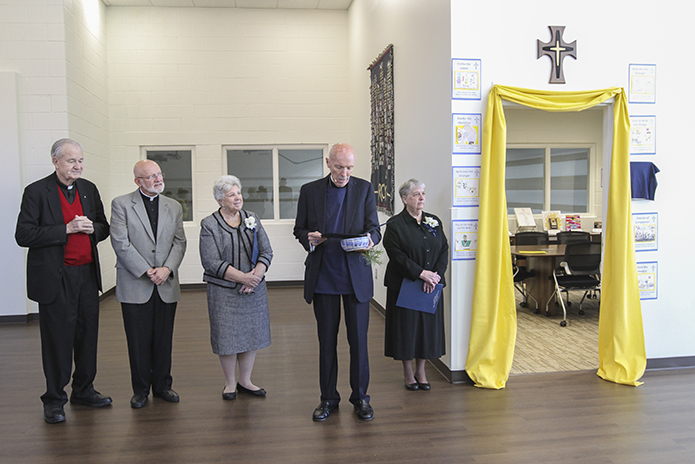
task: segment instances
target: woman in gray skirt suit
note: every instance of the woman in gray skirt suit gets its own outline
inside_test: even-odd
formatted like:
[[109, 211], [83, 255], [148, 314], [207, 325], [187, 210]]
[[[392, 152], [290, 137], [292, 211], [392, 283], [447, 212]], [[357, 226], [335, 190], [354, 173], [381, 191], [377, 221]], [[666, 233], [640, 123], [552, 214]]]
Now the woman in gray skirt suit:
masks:
[[[211, 333], [212, 351], [219, 356], [226, 381], [222, 396], [224, 400], [233, 400], [240, 393], [261, 397], [266, 395], [266, 391], [251, 383], [251, 375], [257, 350], [271, 345], [268, 298], [264, 275], [270, 264], [273, 254], [267, 235], [256, 213], [243, 210], [243, 200], [240, 181], [236, 176], [226, 175], [220, 177], [213, 186], [214, 195], [221, 208], [202, 220], [199, 245], [201, 260], [204, 270], [203, 280], [207, 283], [207, 294]], [[238, 381], [235, 376], [237, 363], [239, 367]]]

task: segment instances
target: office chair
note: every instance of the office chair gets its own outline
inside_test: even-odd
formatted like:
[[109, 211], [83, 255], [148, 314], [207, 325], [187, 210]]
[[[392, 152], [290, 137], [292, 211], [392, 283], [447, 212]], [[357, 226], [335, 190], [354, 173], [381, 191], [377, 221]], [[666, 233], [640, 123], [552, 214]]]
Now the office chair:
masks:
[[[531, 298], [535, 303], [536, 308], [533, 312], [539, 314], [538, 302], [534, 296], [529, 293], [523, 281], [536, 275], [534, 271], [528, 271], [525, 265], [525, 259], [521, 259], [517, 258], [513, 269], [514, 273], [514, 280], [515, 288], [523, 295], [524, 299], [520, 304], [521, 307], [528, 307], [528, 298]], [[528, 232], [519, 232], [515, 234], [515, 243], [517, 246], [522, 245], [549, 245], [549, 239], [548, 232], [530, 231]]]
[[556, 236], [559, 244], [578, 243], [591, 242], [591, 236], [589, 232], [581, 231], [575, 231], [563, 231], [559, 232]]
[[[559, 324], [565, 328], [567, 319], [566, 306], [562, 296], [563, 290], [568, 296], [568, 306], [569, 304], [569, 290], [584, 290], [584, 295], [580, 301], [579, 314], [583, 315], [582, 304], [589, 291], [596, 290], [600, 291], [600, 278], [601, 244], [590, 243], [571, 243], [567, 244], [564, 257], [559, 267], [554, 270], [552, 276], [555, 286], [555, 293], [556, 305], [559, 300], [563, 310], [563, 321]], [[546, 314], [548, 311], [549, 299], [546, 305]]]
[[536, 314], [540, 313], [539, 309], [538, 302], [534, 296], [527, 290], [525, 284], [522, 282], [527, 279], [535, 276], [535, 271], [528, 271], [525, 267], [521, 267], [515, 264], [514, 263], [513, 268], [514, 276], [513, 274], [515, 288], [521, 293], [524, 299], [520, 304], [521, 307], [528, 307], [528, 298], [531, 298], [535, 303], [535, 308], [533, 312]]
[[515, 245], [549, 245], [549, 237], [547, 232], [531, 231], [529, 232], [519, 232], [515, 234]]

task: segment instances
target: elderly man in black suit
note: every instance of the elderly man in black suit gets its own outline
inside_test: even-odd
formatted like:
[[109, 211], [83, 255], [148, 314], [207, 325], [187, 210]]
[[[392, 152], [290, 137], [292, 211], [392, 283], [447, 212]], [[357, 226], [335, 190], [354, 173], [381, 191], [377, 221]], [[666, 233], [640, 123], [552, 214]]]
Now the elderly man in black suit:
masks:
[[343, 303], [348, 340], [350, 347], [350, 382], [352, 393], [349, 400], [353, 405], [359, 420], [370, 420], [374, 417], [367, 390], [369, 382], [368, 342], [369, 302], [373, 295], [373, 283], [371, 266], [359, 252], [346, 252], [341, 248], [340, 240], [331, 235], [369, 235], [368, 250], [382, 238], [379, 229], [374, 191], [370, 182], [351, 176], [355, 163], [355, 150], [349, 145], [340, 143], [333, 146], [326, 161], [331, 174], [323, 178], [303, 185], [300, 191], [294, 235], [309, 253], [305, 262], [304, 296], [307, 303], [313, 303], [317, 325], [320, 353], [320, 378], [321, 402], [312, 415], [314, 421], [325, 421], [333, 410], [337, 409], [340, 399], [337, 389], [337, 337], [341, 316], [341, 299]]
[[96, 374], [99, 307], [98, 293], [102, 288], [97, 243], [109, 237], [109, 229], [98, 190], [94, 184], [82, 178], [84, 156], [80, 144], [70, 139], [62, 139], [55, 142], [51, 150], [54, 173], [29, 185], [25, 189], [17, 222], [15, 238], [18, 245], [29, 248], [27, 259], [27, 298], [38, 302], [43, 366], [46, 379], [47, 390], [41, 398], [44, 405], [44, 418], [47, 423], [59, 423], [65, 421], [64, 404], [69, 400], [64, 389], [69, 382], [74, 357], [74, 367], [70, 403], [95, 407], [109, 406], [113, 399], [96, 391], [93, 384]]

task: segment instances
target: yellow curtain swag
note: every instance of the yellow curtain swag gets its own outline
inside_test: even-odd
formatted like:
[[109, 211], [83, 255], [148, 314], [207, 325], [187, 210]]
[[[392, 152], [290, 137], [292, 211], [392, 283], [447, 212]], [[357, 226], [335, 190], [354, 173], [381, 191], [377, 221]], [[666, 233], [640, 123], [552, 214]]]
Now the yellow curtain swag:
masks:
[[599, 368], [597, 374], [603, 379], [621, 384], [638, 386], [646, 366], [646, 356], [631, 219], [631, 199], [629, 157], [630, 124], [625, 91], [621, 88], [576, 92], [542, 91], [495, 85], [490, 92], [484, 121], [481, 166], [478, 242], [472, 310], [471, 329], [466, 371], [477, 387], [497, 389], [505, 388], [511, 368], [516, 338], [516, 312], [509, 238], [505, 185], [506, 123], [502, 104], [504, 100], [537, 109], [556, 112], [582, 111], [613, 98], [613, 144], [611, 158], [607, 216], [604, 220], [604, 249], [601, 304], [599, 323]]

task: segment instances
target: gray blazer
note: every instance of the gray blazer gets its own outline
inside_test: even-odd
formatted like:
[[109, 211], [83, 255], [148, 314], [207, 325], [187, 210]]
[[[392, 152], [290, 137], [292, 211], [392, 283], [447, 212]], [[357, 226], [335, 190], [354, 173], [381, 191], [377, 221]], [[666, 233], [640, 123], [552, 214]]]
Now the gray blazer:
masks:
[[246, 227], [245, 220], [252, 217], [256, 225], [256, 238], [259, 252], [258, 261], [263, 263], [268, 270], [273, 257], [273, 252], [267, 235], [256, 213], [241, 210], [242, 221], [238, 228], [231, 227], [224, 220], [218, 210], [201, 221], [199, 248], [201, 260], [204, 270], [203, 280], [208, 283], [230, 288], [236, 288], [238, 283], [225, 280], [224, 275], [228, 267], [231, 266], [244, 273], [249, 272], [254, 268], [251, 261], [254, 237], [254, 231]]
[[146, 274], [147, 269], [166, 266], [172, 271], [167, 281], [158, 287], [159, 295], [165, 303], [172, 303], [178, 301], [180, 294], [178, 271], [186, 250], [186, 239], [183, 227], [182, 208], [178, 202], [163, 195], [159, 197], [158, 229], [156, 242], [141, 194], [137, 191], [114, 198], [111, 204], [111, 242], [117, 258], [116, 267], [117, 271], [116, 300], [124, 303], [141, 304], [146, 303], [151, 296], [154, 285]]

